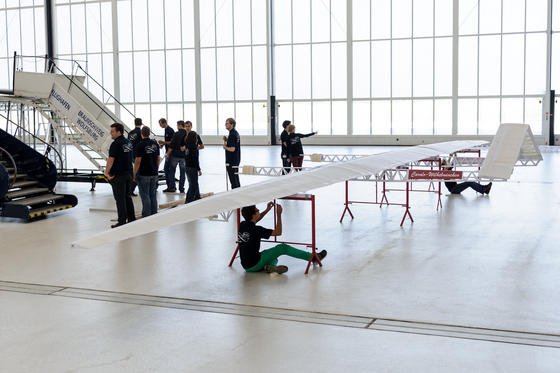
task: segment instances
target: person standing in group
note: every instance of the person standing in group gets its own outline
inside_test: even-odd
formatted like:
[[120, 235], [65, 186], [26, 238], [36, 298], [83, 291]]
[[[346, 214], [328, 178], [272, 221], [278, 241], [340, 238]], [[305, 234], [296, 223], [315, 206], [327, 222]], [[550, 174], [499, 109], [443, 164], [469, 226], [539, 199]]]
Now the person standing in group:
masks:
[[134, 122], [135, 126], [135, 128], [128, 133], [128, 139], [131, 143], [133, 147], [133, 152], [136, 147], [140, 142], [142, 140], [141, 133], [141, 128], [143, 124], [141, 118], [135, 118]]
[[161, 160], [158, 143], [154, 140], [150, 138], [150, 128], [145, 126], [141, 130], [141, 141], [136, 147], [134, 152], [135, 156], [133, 171], [133, 179], [138, 184], [140, 197], [142, 202], [142, 218], [157, 213], [158, 208], [157, 201], [158, 175], [159, 165]]
[[[133, 161], [135, 158], [135, 151], [136, 147], [140, 142], [142, 138], [141, 137], [142, 118], [135, 118], [134, 122], [135, 126], [135, 128], [128, 133], [128, 140], [131, 142], [133, 151], [132, 155]], [[130, 193], [132, 196], [136, 196], [135, 191], [137, 185], [135, 181], [133, 180], [131, 185], [131, 189]]]
[[288, 133], [286, 129], [288, 125], [290, 125], [292, 121], [286, 120], [282, 123], [283, 130], [280, 135], [281, 143], [281, 154], [283, 169], [283, 174], [289, 174], [291, 167], [291, 162], [288, 153]]
[[226, 169], [231, 185], [231, 189], [239, 188], [240, 184], [238, 172], [241, 157], [240, 146], [240, 138], [239, 134], [235, 128], [237, 122], [232, 118], [227, 118], [225, 122], [225, 128], [229, 131], [229, 135], [223, 137], [223, 148], [225, 151]]
[[295, 171], [300, 171], [302, 166], [304, 155], [302, 146], [301, 139], [307, 137], [317, 134], [317, 132], [314, 132], [306, 134], [295, 133], [295, 125], [289, 124], [287, 127], [288, 137], [287, 146], [288, 150], [288, 154]]
[[185, 123], [182, 119], [177, 122], [177, 131], [173, 136], [168, 150], [166, 156], [170, 161], [169, 171], [171, 179], [170, 188], [166, 191], [171, 193], [176, 191], [175, 174], [177, 166], [179, 164], [179, 189], [180, 193], [184, 193], [185, 191], [184, 187], [186, 178], [185, 171], [185, 140], [186, 136]]
[[133, 202], [130, 193], [132, 178], [133, 178], [132, 171], [132, 146], [129, 140], [124, 137], [124, 126], [118, 122], [111, 125], [111, 138], [114, 140], [110, 146], [109, 153], [104, 174], [109, 181], [111, 185], [116, 203], [118, 218], [117, 223], [110, 226], [113, 228], [129, 223], [135, 220], [135, 214]]
[[185, 203], [192, 202], [201, 198], [199, 189], [198, 178], [202, 174], [199, 162], [199, 149], [198, 134], [194, 131], [188, 131], [186, 138], [186, 145], [185, 166], [188, 183], [188, 189], [186, 195]]
[[[204, 145], [200, 136], [200, 135], [197, 134], [197, 148], [200, 150], [204, 149], [205, 146]], [[187, 133], [187, 134], [192, 131], [192, 122], [188, 120], [186, 121], [185, 122], [185, 129]]]
[[[164, 140], [160, 140], [158, 141], [160, 148], [165, 147], [165, 154], [167, 154], [172, 139], [175, 131], [169, 126], [165, 118], [160, 118], [159, 123], [160, 127], [164, 129]], [[165, 156], [164, 169], [164, 173], [166, 181], [167, 188], [162, 192], [168, 192], [174, 188], [175, 184], [175, 174], [171, 175], [170, 170], [170, 163], [169, 159]], [[171, 183], [173, 180], [173, 184]]]

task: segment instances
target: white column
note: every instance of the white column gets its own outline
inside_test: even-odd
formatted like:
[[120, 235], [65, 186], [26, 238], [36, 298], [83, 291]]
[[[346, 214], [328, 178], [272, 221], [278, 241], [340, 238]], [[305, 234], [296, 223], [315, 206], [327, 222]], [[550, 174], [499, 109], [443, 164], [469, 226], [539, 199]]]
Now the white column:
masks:
[[458, 68], [459, 64], [458, 61], [459, 55], [458, 44], [459, 40], [458, 36], [459, 30], [459, 0], [453, 0], [453, 30], [452, 59], [452, 135], [457, 135], [458, 131]]
[[[274, 43], [274, 0], [269, 0], [266, 2], [267, 10], [266, 26], [267, 32], [267, 37], [266, 41], [267, 49], [267, 99], [268, 103], [267, 108], [267, 144], [271, 137], [272, 125], [271, 120], [273, 109], [276, 114], [276, 118], [278, 117], [278, 105], [276, 99], [275, 102], [276, 108], [272, 108], [271, 96], [275, 96], [275, 67], [274, 60], [275, 56]], [[277, 119], [276, 119], [274, 125], [275, 129], [277, 126]]]
[[194, 59], [195, 67], [195, 89], [196, 111], [196, 121], [199, 132], [203, 133], [202, 117], [201, 92], [201, 64], [200, 41], [200, 21], [199, 0], [194, 0], [193, 3], [194, 27], [194, 40], [195, 46], [194, 53], [195, 61]]
[[[547, 113], [549, 112], [550, 104], [555, 98], [550, 96], [551, 84], [552, 47], [552, 24], [553, 0], [548, 0], [547, 11], [547, 27], [546, 31], [547, 37], [546, 74], [546, 86], [545, 95], [543, 99], [542, 112], [542, 132], [544, 143], [545, 144], [549, 145], [550, 130], [550, 117]], [[560, 121], [557, 122], [560, 126]]]
[[[117, 0], [111, 0], [112, 12], [112, 24], [113, 60], [114, 95], [116, 99], [120, 102], [121, 101], [120, 90], [120, 80], [119, 57], [119, 51], [118, 28], [118, 11]], [[115, 113], [118, 118], [121, 118], [121, 109], [120, 105], [116, 104], [115, 107]]]
[[352, 1], [350, 0], [347, 3], [347, 9], [346, 11], [347, 15], [346, 19], [347, 23], [346, 31], [347, 29], [347, 96], [347, 135], [353, 135], [352, 127], [353, 129], [353, 55], [352, 32], [353, 28], [352, 23]]

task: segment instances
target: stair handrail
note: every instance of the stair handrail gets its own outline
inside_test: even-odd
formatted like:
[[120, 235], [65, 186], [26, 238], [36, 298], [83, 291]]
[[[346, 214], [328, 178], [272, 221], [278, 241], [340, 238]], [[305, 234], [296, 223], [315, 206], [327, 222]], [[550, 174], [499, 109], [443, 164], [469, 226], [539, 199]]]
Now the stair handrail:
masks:
[[14, 177], [10, 183], [10, 179], [8, 182], [8, 189], [11, 189], [17, 178], [17, 167], [16, 163], [14, 159], [9, 152], [5, 149], [1, 147], [0, 148], [0, 152], [2, 152], [7, 155], [11, 162], [14, 169]]
[[[65, 59], [69, 61], [72, 61], [75, 66], [84, 73], [85, 76], [99, 86], [109, 97], [113, 99], [113, 101], [126, 111], [130, 115], [134, 118], [137, 116], [133, 113], [113, 95], [101, 84], [83, 68], [77, 60]], [[126, 126], [121, 120], [117, 118], [118, 119], [114, 121], [125, 125], [125, 132], [130, 132], [126, 130]], [[53, 58], [49, 59], [55, 67], [60, 71], [61, 71], [56, 65], [53, 60]], [[150, 127], [150, 133], [154, 136], [158, 136], [153, 132]], [[114, 119], [113, 117], [110, 118]], [[73, 67], [72, 70], [73, 73]], [[59, 58], [54, 58], [57, 59]]]
[[[73, 85], [77, 88], [87, 97], [102, 111], [115, 122], [123, 124], [126, 132], [128, 132], [126, 124], [112, 113], [107, 111], [105, 107], [98, 104], [95, 98], [96, 97], [92, 98], [88, 92], [80, 87], [80, 85], [76, 84], [74, 80], [74, 77], [70, 77], [56, 65], [55, 60], [47, 57], [50, 62], [52, 62], [51, 69], [53, 68], [66, 78]], [[73, 60], [73, 64], [77, 64], [77, 62]], [[119, 105], [123, 106], [122, 105], [119, 101]]]
[[[126, 111], [130, 115], [134, 118], [137, 116], [133, 113], [123, 104], [114, 96], [101, 84], [86, 71], [80, 64], [78, 60], [68, 59], [63, 59], [67, 61], [72, 61], [73, 65], [83, 72], [85, 76], [99, 86], [108, 96], [114, 100], [115, 104], [117, 104]], [[72, 78], [68, 77], [56, 64], [54, 60], [63, 60], [58, 58], [49, 58], [45, 56], [51, 63], [52, 61], [51, 68], [54, 67], [59, 71], [68, 79], [75, 85]], [[118, 118], [111, 116], [106, 111], [101, 108], [104, 112], [110, 116], [114, 121], [123, 124], [125, 127], [125, 132], [128, 133], [126, 125], [123, 121]], [[76, 85], [86, 96], [91, 97], [78, 86]], [[151, 135], [156, 136], [156, 134], [150, 129]], [[72, 68], [72, 75], [74, 71], [74, 68]]]
[[[105, 88], [102, 84], [101, 84], [94, 78], [84, 69], [82, 67], [77, 60], [72, 61], [76, 64], [77, 68], [78, 68], [90, 79], [95, 83], [107, 94], [114, 100], [115, 104], [117, 104], [130, 114], [132, 117], [136, 118], [135, 114], [133, 113], [123, 104], [115, 97], [108, 91]], [[150, 129], [150, 131], [151, 135], [156, 136], [156, 134]]]
[[[51, 72], [55, 69], [63, 76], [73, 85], [77, 88], [91, 100], [95, 105], [115, 122], [122, 123], [125, 127], [125, 132], [127, 127], [120, 119], [108, 113], [106, 109], [98, 104], [96, 100], [92, 98], [89, 94], [78, 85], [74, 82], [74, 78], [67, 75], [63, 70], [59, 68], [55, 62], [55, 60], [64, 60], [57, 58], [51, 58], [46, 55], [44, 57], [46, 62], [50, 62], [50, 68], [47, 67], [47, 72]], [[24, 58], [38, 58], [38, 56], [22, 55], [16, 55], [14, 52], [14, 59], [18, 58], [21, 62]], [[72, 61], [73, 64], [78, 63], [72, 59], [63, 59], [68, 61]], [[14, 61], [14, 81], [15, 77], [16, 64]], [[23, 62], [22, 64], [22, 70], [23, 68]], [[14, 85], [15, 88], [15, 82]]]
[[[45, 154], [42, 155], [48, 159], [47, 155], [50, 151], [52, 148], [56, 154], [57, 155], [60, 162], [60, 169], [64, 168], [64, 163], [60, 154], [53, 146], [34, 134], [32, 132], [28, 131], [22, 126], [12, 120], [0, 112], [0, 116], [7, 120], [9, 122], [13, 125], [17, 127], [17, 129], [25, 132], [30, 135], [35, 139], [47, 146], [46, 147]], [[62, 171], [58, 171], [59, 174]]]
[[131, 116], [135, 118], [136, 117], [134, 113], [133, 113], [123, 104], [115, 97], [108, 91], [105, 88], [102, 84], [101, 84], [94, 78], [84, 69], [82, 67], [79, 63], [78, 61], [74, 61], [77, 67], [78, 68], [90, 79], [100, 87], [109, 97], [113, 99], [116, 104], [117, 104], [130, 114]]
[[[15, 73], [16, 65], [15, 61], [17, 57], [24, 58], [45, 58], [45, 72], [52, 73], [55, 69], [64, 76], [83, 93], [91, 100], [106, 114], [115, 122], [123, 124], [125, 128], [125, 133], [129, 132], [125, 123], [121, 119], [116, 116], [111, 115], [112, 113], [106, 111], [105, 108], [100, 106], [94, 98], [93, 100], [91, 96], [78, 85], [74, 82], [74, 78], [69, 76], [57, 66], [56, 62], [57, 60], [64, 61], [70, 61], [85, 74], [85, 76], [99, 86], [108, 96], [114, 100], [115, 104], [122, 108], [135, 119], [136, 115], [132, 112], [113, 95], [101, 84], [94, 78], [79, 64], [78, 60], [61, 58], [57, 57], [40, 56], [18, 55], [14, 52], [14, 80], [15, 78]], [[154, 132], [150, 129], [150, 135], [157, 136]], [[70, 69], [74, 72], [74, 66]]]
[[[74, 78], [69, 76], [61, 69], [57, 65], [55, 61], [58, 60], [62, 60], [71, 61], [73, 65], [78, 63], [75, 60], [69, 59], [51, 58], [45, 55], [45, 56], [40, 58], [45, 58], [46, 62], [50, 62], [50, 68], [47, 68], [47, 72], [51, 73], [55, 71], [66, 78], [71, 84], [77, 88], [87, 97], [102, 111], [115, 122], [123, 124], [125, 128], [125, 132], [128, 132], [126, 124], [121, 121], [118, 117], [107, 111], [105, 107], [98, 104], [96, 100], [90, 96], [86, 90], [82, 89], [79, 85], [75, 83]], [[21, 62], [25, 58], [39, 58], [38, 56], [22, 55], [14, 55], [14, 58], [19, 58]], [[119, 101], [119, 105], [123, 106]], [[14, 68], [16, 68], [15, 63], [14, 64]], [[15, 70], [14, 75], [15, 77]]]

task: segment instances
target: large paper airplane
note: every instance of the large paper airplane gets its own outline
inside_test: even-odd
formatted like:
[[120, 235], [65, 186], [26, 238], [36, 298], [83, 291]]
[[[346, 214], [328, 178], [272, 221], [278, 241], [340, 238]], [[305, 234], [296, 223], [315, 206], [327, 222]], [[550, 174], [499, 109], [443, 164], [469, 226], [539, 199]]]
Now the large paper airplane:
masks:
[[112, 243], [153, 232], [163, 228], [185, 223], [250, 205], [266, 202], [271, 200], [349, 180], [358, 177], [376, 175], [385, 170], [430, 157], [437, 156], [486, 144], [487, 141], [473, 141], [454, 141], [423, 145], [400, 149], [372, 155], [344, 162], [334, 163], [268, 180], [219, 193], [207, 198], [201, 199], [185, 205], [144, 218], [108, 231], [80, 239], [72, 244], [83, 247], [92, 248], [108, 243]]

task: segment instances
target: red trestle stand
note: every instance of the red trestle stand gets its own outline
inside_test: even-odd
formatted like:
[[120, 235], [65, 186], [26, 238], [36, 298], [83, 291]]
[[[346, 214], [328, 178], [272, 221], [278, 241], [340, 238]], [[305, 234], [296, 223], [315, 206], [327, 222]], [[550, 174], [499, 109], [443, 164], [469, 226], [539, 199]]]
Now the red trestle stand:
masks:
[[[311, 248], [311, 256], [306, 266], [305, 274], [307, 274], [311, 265], [314, 261], [322, 267], [321, 261], [316, 251], [316, 230], [315, 207], [315, 195], [311, 194], [296, 194], [288, 196], [279, 199], [286, 200], [307, 201], [311, 201], [311, 243], [305, 242], [279, 241], [276, 236], [271, 240], [263, 240], [260, 242], [269, 242], [290, 244], [299, 245], [303, 245]], [[237, 244], [229, 264], [230, 268], [238, 254], [239, 249], [239, 245]], [[240, 209], [237, 209], [237, 227], [239, 230], [240, 220]], [[275, 203], [274, 212], [274, 225], [276, 225], [276, 205]]]

